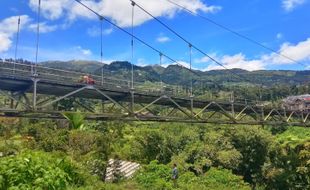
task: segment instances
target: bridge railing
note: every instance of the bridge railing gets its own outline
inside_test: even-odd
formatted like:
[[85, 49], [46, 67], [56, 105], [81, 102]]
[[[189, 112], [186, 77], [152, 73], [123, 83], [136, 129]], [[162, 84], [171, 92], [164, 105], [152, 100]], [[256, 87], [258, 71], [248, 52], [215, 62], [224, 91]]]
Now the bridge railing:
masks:
[[1, 74], [7, 76], [7, 77], [11, 77], [13, 78], [18, 76], [19, 77], [23, 77], [21, 78], [27, 77], [29, 80], [29, 78], [31, 71], [31, 67], [30, 67], [27, 65], [22, 65], [24, 64], [18, 65], [16, 64], [14, 65], [10, 63], [6, 62], [0, 62], [0, 66]]
[[[45, 67], [37, 65], [39, 66], [33, 67], [35, 66], [30, 64], [14, 63], [5, 61], [3, 62], [4, 61], [0, 62], [0, 68], [2, 75], [13, 78], [29, 79], [31, 77], [37, 77], [42, 81], [50, 82], [54, 82], [66, 84], [82, 84], [78, 81], [82, 78], [80, 77], [87, 74], [87, 73], [74, 72], [58, 69]], [[102, 85], [106, 87], [111, 87], [109, 88], [117, 87], [117, 89], [123, 89], [127, 88], [128, 84], [127, 81], [124, 81], [107, 78], [104, 78]], [[99, 76], [94, 76], [95, 80], [99, 80]], [[34, 69], [36, 69], [36, 75], [34, 75]], [[97, 85], [102, 84], [99, 82], [97, 82]]]
[[[65, 84], [81, 84], [81, 77], [88, 74], [88, 73], [73, 71], [65, 70], [38, 65], [34, 66], [33, 64], [29, 63], [29, 64], [13, 62], [2, 60], [0, 63], [0, 69], [2, 74], [4, 74], [8, 77], [16, 78], [29, 79], [29, 77], [38, 77], [41, 81], [62, 83]], [[108, 77], [96, 75], [90, 75], [95, 81], [95, 86], [103, 86], [110, 89], [126, 91], [130, 90], [131, 85], [130, 81]], [[172, 95], [176, 95], [175, 91], [168, 92], [170, 91], [165, 91], [165, 92], [161, 89], [147, 89], [143, 88], [143, 83], [138, 82], [134, 82], [135, 92], [139, 93], [154, 95], [159, 95], [164, 93]], [[33, 74], [36, 73], [36, 76]], [[36, 70], [36, 72], [33, 71]]]
[[[46, 67], [42, 65], [36, 65], [36, 67], [32, 64], [19, 63], [6, 61], [1, 60], [0, 63], [0, 69], [1, 73], [9, 77], [16, 78], [28, 79], [34, 76], [34, 69], [36, 69], [37, 76], [41, 81], [50, 82], [60, 83], [66, 85], [81, 85], [81, 77], [89, 74], [82, 72], [65, 70], [56, 68]], [[96, 75], [90, 75], [95, 81], [95, 85], [99, 87], [103, 86], [107, 89], [119, 91], [129, 91], [131, 86], [131, 81]], [[188, 99], [190, 97], [186, 94], [179, 94], [176, 89], [172, 88], [160, 87], [160, 86], [152, 88], [146, 88], [144, 83], [134, 82], [135, 93], [142, 93], [146, 95], [150, 95], [159, 96], [164, 94], [175, 97]], [[262, 102], [253, 101], [242, 99], [235, 99], [233, 104], [240, 104], [262, 105]], [[225, 102], [227, 105], [228, 100], [217, 100], [217, 102]], [[201, 99], [195, 97], [195, 100], [207, 101], [205, 98]]]

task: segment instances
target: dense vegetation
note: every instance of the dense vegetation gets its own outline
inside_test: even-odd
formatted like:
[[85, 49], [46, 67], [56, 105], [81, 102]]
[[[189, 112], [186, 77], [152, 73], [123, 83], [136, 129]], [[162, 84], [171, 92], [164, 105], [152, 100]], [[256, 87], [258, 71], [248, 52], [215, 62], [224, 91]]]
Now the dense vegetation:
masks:
[[[21, 119], [1, 119], [0, 126], [0, 189], [27, 189], [35, 187], [39, 189], [191, 189], [259, 189], [310, 189], [310, 131], [306, 128], [277, 128], [254, 126], [226, 126], [178, 124], [102, 122], [87, 122], [79, 117], [67, 116], [72, 121], [75, 117], [79, 122], [50, 121]], [[121, 178], [113, 183], [103, 183], [108, 158], [117, 158], [134, 161], [144, 165], [132, 179], [126, 180]], [[177, 163], [179, 171], [179, 178], [176, 185], [171, 180], [171, 168], [173, 163]]]

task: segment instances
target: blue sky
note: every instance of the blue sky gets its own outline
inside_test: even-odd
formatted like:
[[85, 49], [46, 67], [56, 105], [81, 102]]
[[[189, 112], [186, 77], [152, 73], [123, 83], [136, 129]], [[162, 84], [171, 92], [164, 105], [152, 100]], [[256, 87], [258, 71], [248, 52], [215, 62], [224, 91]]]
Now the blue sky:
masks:
[[[140, 5], [177, 31], [189, 41], [220, 62], [228, 68], [240, 68], [249, 70], [272, 69], [284, 69], [305, 70], [310, 63], [310, 0], [253, 0], [249, 1], [241, 0], [171, 0], [189, 9], [253, 39], [297, 61], [299, 64], [273, 53], [239, 37], [200, 18], [189, 14], [165, 0], [135, 0]], [[39, 57], [39, 61], [56, 60], [100, 60], [100, 22], [97, 17], [73, 0], [42, 0], [41, 27]], [[18, 16], [21, 16], [21, 29], [17, 57], [35, 61], [36, 32], [36, 14], [38, 0], [2, 0], [0, 4], [3, 9], [0, 13], [0, 58], [14, 57]], [[182, 64], [188, 67], [189, 57], [188, 45], [140, 10], [135, 6], [134, 31], [135, 35]], [[116, 60], [131, 60], [130, 37], [107, 23], [103, 21], [103, 58], [106, 63]], [[83, 0], [87, 5], [119, 25], [130, 31], [131, 17], [131, 6], [129, 0]], [[135, 41], [134, 54], [134, 64], [142, 65], [159, 64], [159, 54]], [[193, 49], [193, 67], [202, 70], [223, 69]], [[174, 64], [167, 59], [163, 59], [163, 65]]]

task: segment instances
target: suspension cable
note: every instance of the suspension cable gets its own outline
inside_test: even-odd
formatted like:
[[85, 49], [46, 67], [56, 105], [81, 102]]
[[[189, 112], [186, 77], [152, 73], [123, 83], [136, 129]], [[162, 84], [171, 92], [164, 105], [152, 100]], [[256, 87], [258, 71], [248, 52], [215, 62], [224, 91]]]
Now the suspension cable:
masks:
[[[193, 49], [195, 49], [202, 54], [207, 57], [212, 61], [225, 69], [229, 72], [233, 74], [234, 76], [239, 78], [240, 79], [244, 79], [242, 80], [249, 82], [253, 82], [246, 78], [230, 70], [223, 64], [218, 61], [214, 58], [209, 55], [202, 50], [196, 46], [194, 45], [186, 39], [173, 29], [169, 26], [160, 20], [148, 11], [141, 6], [139, 4], [135, 3], [137, 7], [141, 9], [141, 10], [147, 14], [162, 25], [182, 40], [187, 44], [191, 44]], [[129, 0], [129, 1], [134, 2], [133, 0]]]
[[35, 77], [37, 75], [37, 71], [36, 67], [38, 63], [38, 56], [39, 46], [39, 42], [40, 26], [40, 21], [41, 5], [41, 0], [38, 0], [38, 8], [37, 23], [37, 28], [36, 49], [35, 64], [33, 69], [32, 67], [32, 73]]
[[[174, 34], [181, 39], [186, 43], [191, 45], [191, 48], [193, 48], [197, 50], [199, 52], [210, 59], [210, 60], [214, 62], [225, 69], [226, 70], [235, 78], [237, 78], [247, 82], [251, 83], [254, 82], [241, 75], [229, 69], [223, 64], [218, 61], [214, 58], [209, 55], [202, 50], [196, 46], [195, 46], [190, 42], [183, 37], [181, 35], [166, 24], [157, 18], [149, 12], [139, 5], [140, 4], [135, 3], [135, 5], [151, 17], [162, 25]], [[188, 69], [192, 72], [194, 70], [190, 69]], [[133, 0], [129, 0], [129, 1], [134, 2]], [[212, 81], [212, 83], [217, 83]], [[198, 73], [197, 76], [200, 76]], [[191, 84], [192, 86], [192, 81]]]
[[[181, 67], [185, 69], [198, 76], [202, 76], [200, 74], [193, 70], [188, 69], [190, 68], [185, 67], [177, 61], [166, 54], [163, 53], [146, 42], [140, 38], [135, 35], [132, 34], [117, 24], [111, 21], [105, 17], [101, 15], [97, 12], [92, 9], [80, 0], [74, 0], [78, 3], [96, 15], [100, 17], [108, 23], [125, 33], [149, 48], [154, 51], [158, 53], [162, 53], [162, 56], [166, 57], [169, 60], [173, 63], [175, 63]], [[240, 79], [244, 78], [243, 79], [248, 82], [252, 82], [251, 81], [247, 79], [236, 74], [230, 70], [226, 68], [225, 69], [229, 72], [235, 76], [233, 77], [237, 77]], [[215, 84], [217, 86], [222, 86], [213, 81], [209, 81]], [[216, 61], [211, 57], [210, 58], [209, 56], [210, 60]], [[205, 53], [200, 50], [199, 52], [203, 53]], [[135, 5], [137, 5], [136, 2]], [[155, 16], [154, 18], [156, 19]], [[187, 43], [190, 44], [192, 43]], [[207, 54], [206, 56], [208, 57]]]
[[101, 50], [100, 54], [101, 66], [101, 84], [102, 86], [104, 81], [103, 72], [103, 65], [104, 67], [103, 60], [103, 21], [102, 17], [99, 17], [100, 21], [100, 44], [101, 48], [100, 46]]
[[[192, 44], [188, 44], [189, 50], [189, 56], [190, 70], [192, 70]], [[193, 77], [194, 76], [190, 75], [190, 97], [193, 97]]]
[[[193, 45], [193, 44], [183, 37], [177, 32], [169, 26], [157, 18], [153, 15], [138, 4], [136, 2], [136, 6], [139, 8], [151, 17], [162, 25], [186, 43], [191, 45], [192, 46], [190, 47], [195, 49], [202, 54], [207, 57], [212, 61], [214, 62], [225, 69], [226, 70], [235, 78], [238, 78], [250, 83], [252, 83], [252, 81], [241, 75], [236, 73], [233, 71], [229, 69], [223, 64], [218, 61], [212, 57], [196, 46]], [[129, 0], [129, 1], [134, 2], [133, 0]], [[216, 82], [212, 82], [215, 83], [216, 85]], [[192, 86], [192, 81], [191, 84]], [[198, 76], [200, 76], [199, 74]]]
[[132, 7], [131, 18], [131, 35], [132, 33], [131, 38], [131, 88], [133, 91], [134, 87], [134, 63], [133, 65], [134, 59], [134, 37], [133, 39], [134, 31], [134, 12], [135, 2], [131, 2]]
[[[161, 53], [161, 51], [160, 51], [149, 44], [140, 38], [135, 35], [133, 35], [129, 32], [115, 23], [111, 21], [105, 17], [101, 15], [97, 12], [92, 9], [88, 6], [79, 0], [75, 0], [76, 2], [80, 4], [87, 9], [92, 12], [96, 15], [100, 17], [108, 23], [125, 33], [149, 48], [154, 51], [158, 53]], [[177, 61], [166, 54], [162, 53], [164, 57], [165, 57], [173, 63], [175, 63], [181, 67], [189, 71], [191, 70], [181, 64]], [[198, 76], [200, 76], [200, 74], [192, 70], [191, 72]]]
[[305, 67], [307, 67], [307, 65], [301, 63], [296, 60], [273, 49], [249, 37], [238, 32], [227, 27], [222, 24], [218, 23], [213, 20], [198, 13], [196, 13], [187, 8], [186, 7], [179, 4], [174, 1], [170, 0], [165, 0], [176, 6], [184, 10], [194, 16], [197, 16], [212, 24], [217, 26], [225, 30], [234, 34], [239, 37], [244, 39], [265, 49], [276, 54], [293, 62], [297, 64], [299, 64]]
[[15, 71], [16, 67], [15, 63], [17, 62], [17, 56], [18, 46], [19, 40], [20, 26], [20, 22], [21, 20], [19, 15], [18, 20], [18, 24], [17, 31], [16, 40], [15, 55], [15, 61], [13, 67], [14, 67], [13, 70], [13, 75], [15, 75]]
[[[161, 72], [159, 76], [160, 78], [160, 86], [162, 92], [163, 90], [163, 85], [162, 76]], [[162, 63], [162, 58], [163, 54], [161, 53], [159, 53], [159, 65], [161, 69]]]

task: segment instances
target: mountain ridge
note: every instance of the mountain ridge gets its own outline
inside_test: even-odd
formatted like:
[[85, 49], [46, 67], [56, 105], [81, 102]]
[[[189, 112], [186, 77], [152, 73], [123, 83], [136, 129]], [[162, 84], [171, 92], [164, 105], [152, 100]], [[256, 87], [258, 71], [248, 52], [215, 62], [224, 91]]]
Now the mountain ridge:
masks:
[[[191, 77], [195, 81], [213, 81], [219, 83], [227, 82], [238, 83], [246, 83], [245, 79], [247, 79], [254, 84], [273, 85], [269, 83], [278, 84], [293, 84], [295, 85], [307, 83], [310, 78], [310, 71], [308, 70], [301, 71], [285, 70], [265, 70], [249, 71], [241, 69], [219, 70], [204, 71], [198, 70], [194, 70], [195, 73], [191, 73], [190, 70], [178, 65], [171, 65], [164, 67], [157, 64], [153, 65], [142, 66], [134, 65], [134, 77], [137, 81], [142, 82], [146, 81], [157, 82], [162, 81], [168, 84], [183, 85], [188, 85]], [[49, 67], [72, 70], [101, 75], [101, 69], [103, 69], [104, 75], [109, 76], [116, 76], [125, 79], [130, 78], [131, 72], [131, 63], [127, 61], [115, 61], [108, 64], [104, 64], [102, 68], [102, 62], [94, 61], [73, 60], [71, 61], [49, 61], [40, 63], [43, 65]], [[238, 74], [240, 78], [236, 76]]]

